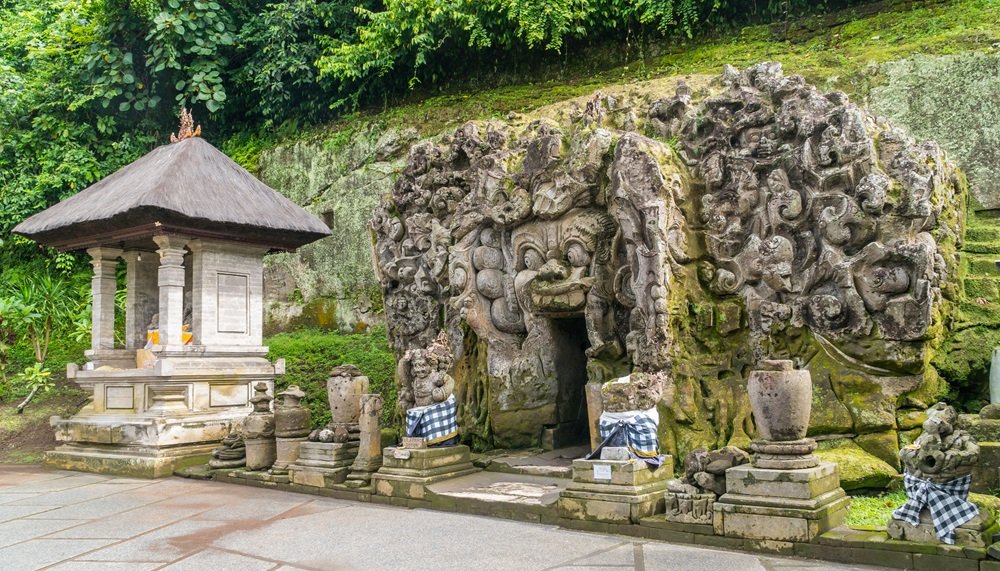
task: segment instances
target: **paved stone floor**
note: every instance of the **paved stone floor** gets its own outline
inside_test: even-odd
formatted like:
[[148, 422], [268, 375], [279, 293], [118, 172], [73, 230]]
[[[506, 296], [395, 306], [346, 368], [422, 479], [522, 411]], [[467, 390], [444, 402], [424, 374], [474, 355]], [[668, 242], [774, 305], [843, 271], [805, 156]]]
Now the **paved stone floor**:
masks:
[[567, 571], [658, 570], [764, 571], [876, 569], [796, 559], [763, 556], [565, 530], [556, 527], [463, 515], [349, 502], [257, 488], [175, 478], [148, 481], [17, 466], [0, 466], [0, 570], [13, 571], [24, 569], [85, 570], [206, 570], [210, 571], [319, 570], [558, 570]]

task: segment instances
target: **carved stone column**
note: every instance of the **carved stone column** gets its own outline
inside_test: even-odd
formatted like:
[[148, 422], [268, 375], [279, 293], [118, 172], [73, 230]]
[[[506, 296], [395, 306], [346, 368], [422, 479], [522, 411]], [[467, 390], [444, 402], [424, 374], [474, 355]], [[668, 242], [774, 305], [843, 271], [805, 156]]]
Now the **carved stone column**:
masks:
[[122, 253], [121, 249], [102, 247], [96, 247], [87, 250], [93, 267], [92, 290], [93, 301], [92, 306], [92, 350], [114, 350], [115, 295], [117, 287], [116, 274], [118, 258]]
[[157, 278], [156, 265], [158, 258], [154, 252], [146, 252], [139, 250], [131, 250], [123, 252], [122, 257], [127, 263], [126, 282], [126, 297], [125, 342], [127, 349], [133, 349], [142, 348], [146, 342], [147, 327], [153, 314], [157, 312], [158, 302]]
[[187, 240], [181, 237], [164, 235], [152, 238], [161, 247], [157, 251], [160, 257], [160, 266], [158, 272], [159, 302], [159, 345], [178, 347], [182, 345], [182, 329], [185, 275], [183, 261], [185, 252], [184, 247]]

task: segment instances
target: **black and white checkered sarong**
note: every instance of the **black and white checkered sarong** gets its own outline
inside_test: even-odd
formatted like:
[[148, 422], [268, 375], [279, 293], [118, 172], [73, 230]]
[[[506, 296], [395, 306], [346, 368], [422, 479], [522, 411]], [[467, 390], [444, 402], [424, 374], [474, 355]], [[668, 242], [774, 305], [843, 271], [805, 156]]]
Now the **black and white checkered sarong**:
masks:
[[423, 437], [429, 445], [440, 443], [458, 435], [457, 414], [457, 402], [453, 393], [444, 401], [430, 406], [412, 408], [406, 411], [406, 435], [410, 437]]
[[596, 451], [587, 457], [599, 456], [600, 450], [607, 446], [626, 446], [633, 457], [645, 461], [653, 467], [659, 467], [663, 462], [663, 457], [659, 454], [658, 445], [657, 422], [649, 414], [640, 413], [629, 419], [612, 418], [602, 414], [599, 420], [599, 432], [603, 441]]
[[972, 519], [979, 513], [978, 507], [967, 500], [971, 484], [971, 474], [940, 484], [917, 478], [908, 474], [904, 474], [904, 484], [908, 499], [906, 503], [894, 512], [893, 517], [907, 522], [915, 526], [920, 525], [920, 512], [926, 506], [930, 513], [937, 536], [944, 544], [955, 544], [955, 529]]

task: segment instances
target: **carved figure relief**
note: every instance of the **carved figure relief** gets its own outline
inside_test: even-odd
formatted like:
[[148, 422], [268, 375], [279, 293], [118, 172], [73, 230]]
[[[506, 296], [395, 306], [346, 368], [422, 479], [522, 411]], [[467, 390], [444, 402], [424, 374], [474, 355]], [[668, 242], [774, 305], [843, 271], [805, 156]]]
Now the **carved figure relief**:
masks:
[[[702, 441], [678, 439], [682, 455], [700, 444], [715, 449], [751, 433], [744, 374], [763, 357], [808, 360], [823, 351], [845, 366], [885, 377], [921, 374], [925, 339], [942, 301], [941, 283], [952, 278], [955, 260], [943, 255], [938, 242], [956, 234], [941, 206], [960, 192], [952, 169], [934, 144], [918, 144], [848, 101], [841, 92], [823, 93], [796, 75], [784, 76], [778, 64], [764, 63], [742, 71], [727, 67], [713, 83], [695, 88], [680, 81], [673, 95], [643, 100], [599, 94], [563, 121], [540, 119], [524, 124], [470, 122], [437, 141], [415, 144], [391, 196], [386, 196], [372, 218], [376, 263], [383, 290], [390, 336], [400, 359], [400, 401], [407, 408], [449, 393], [443, 362], [477, 368], [485, 388], [466, 391], [461, 382], [455, 391], [460, 403], [484, 400], [500, 443], [510, 444], [499, 432], [540, 433], [543, 427], [574, 421], [582, 382], [602, 382], [635, 373], [654, 375], [676, 412], [661, 430], [694, 430]], [[916, 386], [908, 380], [884, 389], [890, 401]], [[443, 330], [451, 341], [428, 350]]]

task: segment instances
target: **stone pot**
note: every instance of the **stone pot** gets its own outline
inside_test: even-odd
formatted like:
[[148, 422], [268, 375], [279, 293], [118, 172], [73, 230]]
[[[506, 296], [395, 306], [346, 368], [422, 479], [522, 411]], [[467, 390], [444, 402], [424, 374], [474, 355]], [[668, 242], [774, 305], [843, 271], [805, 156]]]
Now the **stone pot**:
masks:
[[806, 370], [794, 370], [792, 361], [784, 360], [769, 360], [763, 362], [761, 369], [752, 371], [750, 375], [747, 388], [754, 418], [761, 439], [772, 441], [793, 441], [805, 438], [809, 424], [812, 398], [812, 387], [810, 373]]
[[306, 394], [297, 386], [293, 385], [279, 395], [283, 397], [282, 402], [275, 407], [274, 417], [275, 425], [275, 435], [279, 438], [301, 438], [309, 435], [311, 426], [311, 419], [309, 411], [301, 405], [301, 400]]
[[330, 407], [332, 424], [358, 424], [360, 415], [360, 399], [363, 394], [368, 393], [369, 380], [358, 368], [352, 365], [341, 365], [331, 371], [331, 375], [327, 382], [327, 390]]

